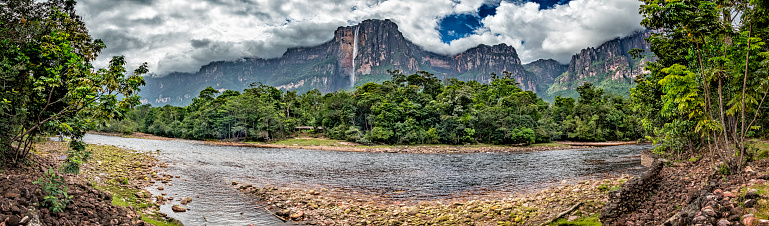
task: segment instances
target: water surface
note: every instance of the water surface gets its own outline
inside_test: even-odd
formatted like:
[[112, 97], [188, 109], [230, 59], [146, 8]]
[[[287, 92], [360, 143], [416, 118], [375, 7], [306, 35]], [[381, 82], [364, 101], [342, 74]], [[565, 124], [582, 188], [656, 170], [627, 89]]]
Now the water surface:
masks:
[[[555, 182], [620, 173], [636, 174], [644, 169], [640, 164], [640, 151], [652, 147], [648, 145], [632, 145], [598, 148], [587, 150], [564, 150], [518, 153], [423, 154], [342, 152], [295, 149], [273, 149], [207, 145], [197, 141], [175, 140], [166, 141], [116, 137], [89, 134], [84, 137], [85, 142], [119, 146], [142, 151], [160, 151], [160, 160], [169, 164], [163, 173], [180, 176], [161, 192], [177, 198], [173, 203], [178, 205], [178, 198], [201, 196], [194, 199], [186, 213], [173, 213], [166, 204], [160, 210], [188, 225], [245, 225], [252, 223], [259, 225], [268, 225], [281, 223], [260, 208], [255, 200], [237, 191], [230, 183], [236, 181], [251, 183], [257, 186], [268, 184], [293, 187], [318, 187], [349, 190], [402, 200], [448, 198], [471, 194], [480, 194], [486, 191], [511, 192], [524, 192], [538, 189]], [[153, 187], [148, 189], [156, 195], [162, 193]]]

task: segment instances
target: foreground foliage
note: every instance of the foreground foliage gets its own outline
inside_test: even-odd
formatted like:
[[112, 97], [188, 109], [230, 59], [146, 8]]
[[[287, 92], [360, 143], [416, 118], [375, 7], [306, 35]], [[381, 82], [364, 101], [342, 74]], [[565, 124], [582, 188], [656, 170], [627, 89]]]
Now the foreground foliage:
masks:
[[130, 76], [125, 76], [124, 57], [115, 57], [111, 60], [109, 68], [95, 71], [91, 63], [105, 46], [100, 39], [94, 40], [89, 36], [86, 26], [74, 12], [74, 1], [53, 0], [45, 2], [36, 2], [29, 0], [17, 0], [0, 2], [0, 78], [2, 82], [0, 88], [0, 155], [14, 163], [24, 159], [29, 155], [31, 144], [38, 135], [45, 133], [60, 134], [77, 139], [99, 120], [115, 118], [121, 118], [128, 109], [138, 104], [137, 88], [145, 83], [140, 75], [147, 72], [146, 64], [139, 68]]
[[646, 67], [651, 73], [639, 77], [631, 95], [636, 109], [643, 113], [643, 125], [651, 134], [653, 139], [662, 145], [655, 151], [675, 155], [681, 155], [692, 151], [705, 150], [721, 157], [728, 172], [738, 172], [750, 156], [747, 139], [765, 131], [766, 117], [761, 117], [762, 109], [767, 107], [765, 102], [769, 89], [769, 52], [765, 43], [769, 30], [769, 4], [765, 1], [746, 0], [728, 1], [696, 0], [642, 0], [641, 13], [644, 17], [641, 25], [656, 32], [648, 39], [652, 51], [660, 58]]

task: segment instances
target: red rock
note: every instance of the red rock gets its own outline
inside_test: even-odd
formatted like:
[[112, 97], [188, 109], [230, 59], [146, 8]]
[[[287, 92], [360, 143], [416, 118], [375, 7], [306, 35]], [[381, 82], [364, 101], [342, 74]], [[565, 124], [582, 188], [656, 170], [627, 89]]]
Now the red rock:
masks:
[[749, 217], [744, 217], [741, 221], [743, 225], [748, 226], [753, 226], [757, 225], [758, 221], [758, 219], [752, 216], [747, 216]]

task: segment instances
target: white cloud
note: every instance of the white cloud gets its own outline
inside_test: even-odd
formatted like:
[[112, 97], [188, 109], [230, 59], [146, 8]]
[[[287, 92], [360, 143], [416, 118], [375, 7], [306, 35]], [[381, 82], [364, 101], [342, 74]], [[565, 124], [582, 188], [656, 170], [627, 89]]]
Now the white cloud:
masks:
[[476, 33], [454, 41], [449, 44], [443, 43], [437, 28], [440, 19], [451, 14], [468, 13], [474, 14], [485, 0], [454, 1], [450, 0], [260, 0], [127, 0], [119, 1], [85, 0], [78, 4], [77, 12], [83, 16], [93, 36], [104, 40], [108, 47], [96, 63], [97, 67], [106, 65], [112, 55], [125, 55], [131, 68], [145, 61], [149, 63], [151, 71], [160, 75], [175, 71], [193, 72], [209, 62], [247, 57], [271, 58], [280, 56], [289, 47], [318, 45], [331, 39], [336, 28], [355, 24], [366, 19], [391, 19], [396, 22], [406, 38], [427, 50], [444, 54], [455, 54], [480, 44], [508, 43], [516, 48], [523, 62], [529, 62], [541, 58], [553, 58], [565, 64], [571, 55], [583, 48], [594, 46], [613, 38], [626, 35], [640, 28], [637, 10], [640, 3], [636, 0], [577, 0], [545, 10], [539, 10], [536, 3], [525, 4], [501, 2], [496, 15], [485, 18]]

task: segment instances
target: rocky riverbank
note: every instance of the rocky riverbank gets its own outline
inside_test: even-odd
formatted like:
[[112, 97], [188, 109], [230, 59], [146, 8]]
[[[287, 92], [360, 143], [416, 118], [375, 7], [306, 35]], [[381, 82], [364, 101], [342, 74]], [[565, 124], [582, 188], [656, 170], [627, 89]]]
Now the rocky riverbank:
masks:
[[[127, 216], [133, 221], [124, 221], [139, 225], [147, 224], [164, 225], [182, 225], [175, 220], [167, 217], [159, 211], [159, 204], [153, 202], [153, 198], [144, 188], [154, 183], [163, 181], [153, 167], [164, 167], [164, 163], [158, 163], [156, 153], [146, 153], [105, 145], [88, 145], [87, 150], [91, 152], [91, 159], [82, 166], [80, 175], [75, 176], [71, 175], [65, 179], [76, 186], [68, 186], [70, 196], [79, 197], [94, 191], [100, 199], [88, 199], [80, 205], [73, 201], [74, 207], [81, 205], [93, 208], [108, 209], [112, 208], [129, 210], [121, 212], [112, 212], [105, 215], [117, 217]], [[66, 154], [68, 143], [64, 142], [47, 141], [36, 145], [37, 157], [47, 163], [54, 168], [62, 163], [63, 158]], [[68, 219], [91, 215], [96, 212], [81, 208], [74, 212], [66, 213], [62, 216]], [[94, 222], [80, 220], [70, 222], [76, 225], [86, 225]], [[50, 225], [70, 224], [66, 222], [54, 222]], [[103, 225], [118, 225], [114, 222], [104, 223], [98, 222]], [[87, 191], [79, 193], [78, 189]], [[118, 224], [123, 224], [123, 220]]]
[[733, 175], [721, 175], [712, 167], [720, 163], [709, 158], [700, 159], [694, 158], [689, 161], [673, 164], [668, 164], [661, 170], [660, 175], [661, 180], [657, 190], [644, 201], [637, 204], [638, 208], [622, 215], [609, 223], [616, 225], [717, 225], [721, 226], [734, 225], [769, 225], [769, 177], [769, 158], [750, 163], [741, 174]]
[[[603, 146], [610, 146], [632, 144], [634, 142], [594, 142], [590, 143], [578, 142], [562, 142], [522, 146], [488, 145], [484, 144], [468, 145], [382, 145], [368, 146], [346, 141], [338, 141], [321, 138], [305, 137], [301, 137], [272, 143], [260, 143], [236, 141], [212, 140], [200, 141], [210, 145], [238, 146], [243, 147], [270, 148], [290, 148], [316, 150], [357, 152], [386, 153], [495, 153], [511, 153], [576, 149], [588, 149]], [[173, 140], [174, 138], [163, 137], [137, 132], [130, 134], [109, 133], [97, 132], [89, 132], [89, 133], [112, 136], [157, 140]]]
[[282, 220], [311, 225], [480, 225], [531, 225], [543, 223], [568, 210], [562, 217], [562, 221], [581, 222], [597, 222], [598, 216], [603, 205], [607, 200], [607, 192], [617, 189], [627, 180], [628, 176], [605, 179], [588, 180], [575, 183], [563, 182], [559, 185], [550, 187], [534, 193], [512, 194], [496, 194], [492, 192], [485, 195], [459, 198], [423, 201], [394, 200], [365, 194], [333, 192], [325, 189], [315, 190], [292, 188], [280, 188], [272, 186], [254, 187], [248, 184], [232, 184], [239, 189], [263, 201], [266, 209]]
[[[135, 208], [118, 206], [111, 203], [114, 196], [109, 193], [94, 188], [84, 176], [64, 175], [69, 196], [71, 200], [61, 212], [54, 213], [47, 208], [40, 208], [45, 198], [41, 185], [34, 183], [50, 168], [56, 169], [61, 163], [60, 155], [47, 154], [39, 155], [33, 154], [30, 158], [29, 164], [16, 167], [6, 167], [0, 170], [0, 225], [14, 226], [19, 225], [146, 225]], [[66, 146], [59, 145], [49, 142], [36, 145], [36, 149], [40, 153], [63, 147], [66, 152]]]

